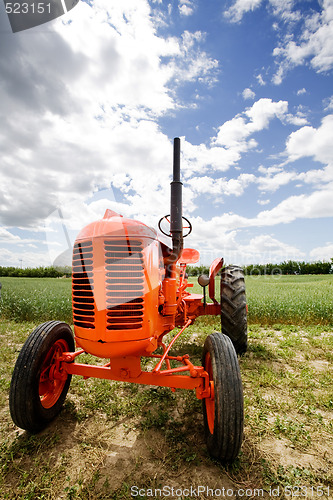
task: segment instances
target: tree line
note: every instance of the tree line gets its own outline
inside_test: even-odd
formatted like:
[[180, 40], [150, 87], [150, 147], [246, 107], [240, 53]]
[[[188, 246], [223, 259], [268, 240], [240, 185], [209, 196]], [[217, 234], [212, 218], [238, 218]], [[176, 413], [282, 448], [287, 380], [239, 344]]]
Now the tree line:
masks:
[[281, 274], [285, 275], [292, 274], [306, 275], [311, 274], [331, 274], [333, 271], [333, 257], [330, 262], [326, 261], [304, 262], [306, 261], [294, 261], [290, 260], [282, 262], [278, 265], [269, 263], [264, 265], [249, 265], [244, 267], [245, 275], [268, 275]]
[[[305, 262], [288, 260], [278, 264], [267, 263], [269, 264], [254, 264], [243, 266], [244, 271], [246, 275], [257, 275], [298, 274], [302, 275], [309, 274], [333, 274], [333, 257], [330, 262], [326, 261]], [[54, 278], [65, 276], [70, 278], [72, 269], [68, 266], [62, 267], [42, 267], [32, 268], [4, 267], [0, 266], [0, 277], [24, 277], [41, 278], [45, 277]], [[187, 266], [187, 274], [190, 276], [198, 276], [202, 274], [209, 275], [209, 266], [200, 265], [202, 266]]]
[[4, 267], [0, 266], [0, 277], [17, 277], [46, 278], [55, 278], [65, 276], [71, 276], [71, 267], [66, 267], [56, 268], [51, 266], [47, 267], [28, 268], [12, 267]]
[[[331, 258], [330, 262], [326, 261], [317, 261], [313, 262], [297, 261], [290, 260], [282, 262], [278, 264], [269, 263], [265, 264], [251, 264], [243, 267], [245, 275], [273, 275], [284, 274], [282, 275], [295, 274], [305, 275], [308, 274], [329, 274], [333, 273], [333, 258]], [[187, 266], [187, 272], [189, 276], [198, 276], [202, 274], [209, 275], [209, 267], [205, 266]]]

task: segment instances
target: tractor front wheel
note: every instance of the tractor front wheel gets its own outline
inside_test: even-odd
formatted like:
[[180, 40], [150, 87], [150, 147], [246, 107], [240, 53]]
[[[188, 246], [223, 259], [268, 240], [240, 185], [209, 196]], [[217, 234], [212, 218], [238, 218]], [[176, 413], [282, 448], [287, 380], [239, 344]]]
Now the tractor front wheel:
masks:
[[71, 379], [71, 375], [64, 373], [60, 375], [57, 369], [57, 362], [64, 352], [74, 351], [75, 346], [71, 328], [65, 323], [57, 321], [49, 321], [38, 326], [28, 337], [20, 352], [13, 372], [10, 389], [9, 403], [11, 416], [16, 425], [32, 433], [39, 432], [59, 414], [67, 394]]
[[221, 320], [222, 332], [230, 338], [238, 355], [246, 352], [247, 348], [247, 309], [245, 287], [244, 272], [242, 268], [235, 266], [228, 266], [221, 270]]
[[227, 463], [234, 461], [240, 450], [243, 437], [243, 390], [237, 354], [229, 337], [218, 332], [214, 332], [206, 338], [203, 351], [202, 363], [209, 376], [211, 396], [203, 399], [203, 412], [205, 433], [208, 451], [212, 457], [222, 462]]

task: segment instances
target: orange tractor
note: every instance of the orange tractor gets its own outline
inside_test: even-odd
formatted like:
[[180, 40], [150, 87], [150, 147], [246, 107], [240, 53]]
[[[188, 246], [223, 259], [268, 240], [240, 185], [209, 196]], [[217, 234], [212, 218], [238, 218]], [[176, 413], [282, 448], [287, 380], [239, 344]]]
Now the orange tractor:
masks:
[[[12, 376], [9, 401], [12, 419], [16, 425], [32, 433], [40, 431], [57, 416], [61, 409], [68, 391], [72, 375], [167, 387], [173, 389], [195, 389], [197, 398], [203, 401], [204, 425], [208, 449], [213, 457], [224, 462], [232, 462], [241, 448], [243, 429], [243, 392], [237, 354], [245, 352], [247, 345], [247, 311], [243, 271], [236, 266], [223, 267], [223, 259], [217, 257], [211, 265], [209, 276], [201, 275], [198, 280], [204, 291], [203, 295], [190, 293], [185, 266], [199, 261], [199, 251], [183, 247], [183, 238], [191, 232], [192, 226], [182, 215], [182, 184], [180, 180], [180, 141], [177, 137], [174, 141], [174, 170], [171, 185], [171, 214], [159, 220], [159, 229], [173, 239], [171, 247], [160, 241], [155, 230], [138, 221], [125, 218], [108, 209], [103, 218], [86, 226], [77, 236], [73, 249], [72, 282], [72, 301], [75, 344], [71, 327], [64, 322], [52, 321], [41, 324], [28, 337], [18, 357]], [[187, 354], [180, 356], [170, 354], [170, 350], [184, 330], [201, 315], [221, 315], [222, 333], [215, 332], [208, 336], [203, 347], [202, 366], [194, 366]], [[77, 362], [77, 358], [85, 352], [107, 360], [106, 364], [90, 365]], [[215, 277], [221, 269], [221, 302], [215, 298]], [[140, 358], [156, 359], [152, 371], [143, 371]], [[163, 341], [163, 336], [179, 327], [167, 346]], [[206, 302], [206, 286], [211, 302]]]

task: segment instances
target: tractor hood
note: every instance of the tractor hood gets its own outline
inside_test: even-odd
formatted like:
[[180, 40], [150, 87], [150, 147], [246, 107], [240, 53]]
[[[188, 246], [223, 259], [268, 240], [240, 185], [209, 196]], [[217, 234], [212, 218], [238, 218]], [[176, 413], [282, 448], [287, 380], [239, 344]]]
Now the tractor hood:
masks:
[[137, 237], [143, 237], [157, 240], [157, 235], [156, 231], [143, 223], [132, 219], [126, 218], [119, 214], [111, 210], [107, 209], [104, 215], [103, 219], [90, 223], [80, 231], [75, 241], [85, 240], [91, 238], [110, 236], [122, 238]]

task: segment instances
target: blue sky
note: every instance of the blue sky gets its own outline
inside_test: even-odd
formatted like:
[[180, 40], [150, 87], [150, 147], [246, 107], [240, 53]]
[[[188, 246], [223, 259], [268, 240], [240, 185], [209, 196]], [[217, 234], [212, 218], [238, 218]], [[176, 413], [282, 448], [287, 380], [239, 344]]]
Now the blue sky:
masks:
[[42, 26], [12, 34], [1, 3], [0, 22], [0, 155], [0, 265], [28, 266], [49, 265], [68, 247], [68, 237], [72, 242], [80, 228], [89, 222], [102, 217], [107, 207], [156, 227], [159, 218], [169, 212], [169, 196], [172, 165], [172, 139], [178, 135], [182, 141], [182, 172], [184, 187], [184, 215], [192, 221], [193, 233], [184, 243], [201, 251], [201, 263], [209, 264], [216, 256], [223, 256], [228, 263], [238, 264], [276, 262], [291, 259], [311, 261], [333, 257], [333, 78], [333, 0], [311, 1], [283, 0], [175, 0], [170, 2], [157, 0], [98, 0], [81, 3], [66, 15]]

